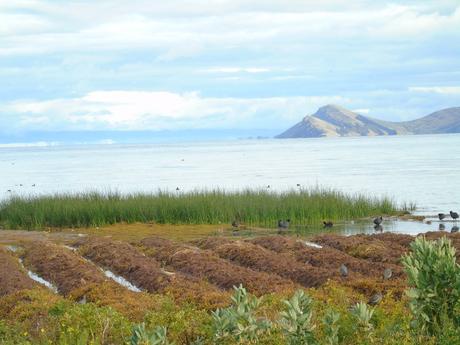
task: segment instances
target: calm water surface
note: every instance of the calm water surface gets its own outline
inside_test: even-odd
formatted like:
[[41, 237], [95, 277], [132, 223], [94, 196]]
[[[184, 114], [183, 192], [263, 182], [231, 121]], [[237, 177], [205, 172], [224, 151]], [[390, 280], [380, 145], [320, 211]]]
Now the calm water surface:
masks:
[[[280, 140], [247, 140], [170, 144], [59, 146], [14, 148], [0, 147], [0, 200], [12, 194], [32, 194], [94, 190], [115, 190], [123, 192], [152, 191], [163, 189], [187, 191], [196, 188], [210, 188], [239, 189], [247, 187], [257, 188], [269, 185], [271, 190], [280, 191], [295, 188], [298, 183], [305, 187], [318, 185], [336, 188], [348, 192], [359, 192], [374, 196], [389, 196], [400, 202], [416, 202], [420, 214], [431, 215], [439, 211], [460, 210], [460, 134], [446, 135], [377, 137], [337, 138]], [[361, 231], [354, 224], [352, 230]]]

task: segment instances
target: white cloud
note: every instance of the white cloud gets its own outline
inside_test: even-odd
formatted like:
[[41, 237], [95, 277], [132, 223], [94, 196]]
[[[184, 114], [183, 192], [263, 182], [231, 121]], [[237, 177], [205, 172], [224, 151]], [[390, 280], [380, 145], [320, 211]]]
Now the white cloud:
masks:
[[430, 87], [410, 87], [407, 89], [411, 92], [433, 93], [441, 94], [460, 95], [460, 86], [434, 86]]
[[205, 70], [204, 69], [205, 72], [214, 73], [264, 73], [269, 72], [272, 70], [270, 68], [258, 67], [213, 67]]
[[46, 101], [17, 101], [7, 105], [6, 111], [20, 116], [21, 120], [20, 125], [27, 128], [42, 129], [45, 124], [46, 128], [77, 129], [123, 129], [138, 130], [145, 129], [220, 128], [224, 127], [231, 128], [250, 126], [262, 120], [267, 127], [278, 125], [280, 120], [291, 121], [299, 120], [306, 113], [310, 113], [326, 103], [338, 103], [346, 105], [350, 103], [349, 99], [337, 96], [325, 97], [320, 96], [302, 97], [239, 98], [223, 98], [203, 97], [196, 92], [182, 93], [182, 94], [160, 91], [95, 91], [78, 98], [50, 100]]
[[328, 44], [344, 38], [367, 40], [405, 40], [424, 41], [428, 35], [450, 34], [457, 36], [460, 23], [460, 7], [454, 12], [441, 14], [434, 10], [421, 7], [383, 4], [363, 7], [363, 1], [347, 2], [347, 7], [340, 11], [331, 6], [331, 1], [319, 6], [310, 1], [304, 3], [296, 1], [283, 3], [282, 7], [274, 1], [251, 3], [220, 1], [213, 6], [203, 1], [190, 6], [178, 1], [170, 1], [168, 5], [155, 4], [150, 1], [116, 2], [116, 6], [106, 1], [53, 4], [46, 1], [23, 2], [21, 8], [35, 9], [38, 13], [27, 15], [27, 20], [17, 20], [17, 14], [8, 12], [0, 18], [6, 24], [0, 24], [0, 31], [7, 34], [0, 44], [0, 55], [35, 54], [77, 51], [100, 51], [130, 49], [153, 49], [159, 59], [173, 59], [184, 56], [196, 56], [206, 51], [218, 49], [223, 50], [237, 48], [275, 50], [285, 47], [293, 53], [314, 43]]
[[371, 109], [365, 108], [361, 108], [359, 109], [353, 109], [352, 111], [357, 113], [360, 114], [369, 114], [370, 110]]

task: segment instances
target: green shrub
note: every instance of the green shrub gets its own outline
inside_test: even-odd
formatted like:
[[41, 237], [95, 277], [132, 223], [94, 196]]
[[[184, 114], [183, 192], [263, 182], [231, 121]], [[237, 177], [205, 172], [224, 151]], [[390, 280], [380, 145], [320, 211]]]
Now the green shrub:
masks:
[[441, 334], [443, 330], [449, 327], [456, 328], [460, 327], [460, 267], [456, 262], [455, 248], [452, 246], [450, 241], [444, 237], [436, 241], [428, 241], [422, 237], [415, 240], [411, 245], [412, 252], [403, 257], [402, 261], [408, 277], [408, 281], [411, 288], [406, 292], [410, 299], [410, 308], [414, 317], [413, 325], [424, 333], [435, 335]]
[[218, 309], [212, 313], [213, 322], [212, 327], [215, 342], [232, 340], [238, 343], [244, 342], [253, 343], [258, 343], [259, 337], [270, 330], [271, 324], [269, 320], [257, 317], [256, 313], [262, 300], [250, 295], [241, 285], [234, 288], [235, 292], [231, 299], [233, 304], [229, 307], [224, 309]]
[[173, 345], [173, 343], [170, 343], [167, 338], [167, 332], [165, 327], [161, 326], [157, 326], [151, 331], [147, 331], [143, 322], [142, 324], [134, 326], [132, 331], [132, 335], [130, 341], [131, 345]]
[[280, 324], [285, 334], [289, 345], [303, 345], [316, 344], [317, 342], [313, 333], [315, 326], [312, 321], [312, 305], [313, 301], [309, 296], [305, 294], [303, 290], [298, 290], [291, 299], [284, 301], [285, 306], [285, 310], [281, 312], [281, 317]]
[[323, 319], [324, 331], [326, 339], [326, 344], [331, 345], [338, 345], [339, 343], [339, 339], [338, 335], [340, 327], [339, 324], [340, 314], [331, 309], [329, 309], [326, 313]]
[[92, 303], [84, 304], [74, 304], [66, 301], [58, 303], [50, 309], [51, 322], [55, 321], [56, 328], [56, 343], [60, 345], [103, 344], [124, 344], [128, 338], [132, 324], [120, 314], [109, 307], [98, 307]]

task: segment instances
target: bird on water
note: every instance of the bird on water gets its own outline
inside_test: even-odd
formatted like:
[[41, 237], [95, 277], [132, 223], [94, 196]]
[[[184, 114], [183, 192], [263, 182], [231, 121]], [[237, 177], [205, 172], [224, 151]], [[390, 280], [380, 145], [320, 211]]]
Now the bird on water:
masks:
[[376, 225], [378, 224], [374, 225], [374, 230], [377, 231], [383, 232], [383, 226], [381, 225]]
[[375, 225], [380, 225], [383, 221], [383, 220], [382, 216], [375, 218], [373, 221]]
[[450, 215], [455, 222], [459, 217], [459, 214], [456, 212], [450, 211]]
[[439, 213], [438, 216], [439, 220], [441, 221], [447, 216], [443, 213]]

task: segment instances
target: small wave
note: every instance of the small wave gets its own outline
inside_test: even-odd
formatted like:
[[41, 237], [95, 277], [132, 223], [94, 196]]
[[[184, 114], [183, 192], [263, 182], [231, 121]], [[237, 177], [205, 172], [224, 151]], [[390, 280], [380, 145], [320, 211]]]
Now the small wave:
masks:
[[0, 144], [0, 148], [13, 148], [32, 147], [44, 147], [57, 146], [61, 143], [57, 142], [51, 142], [39, 141], [41, 142], [23, 143], [12, 143]]

